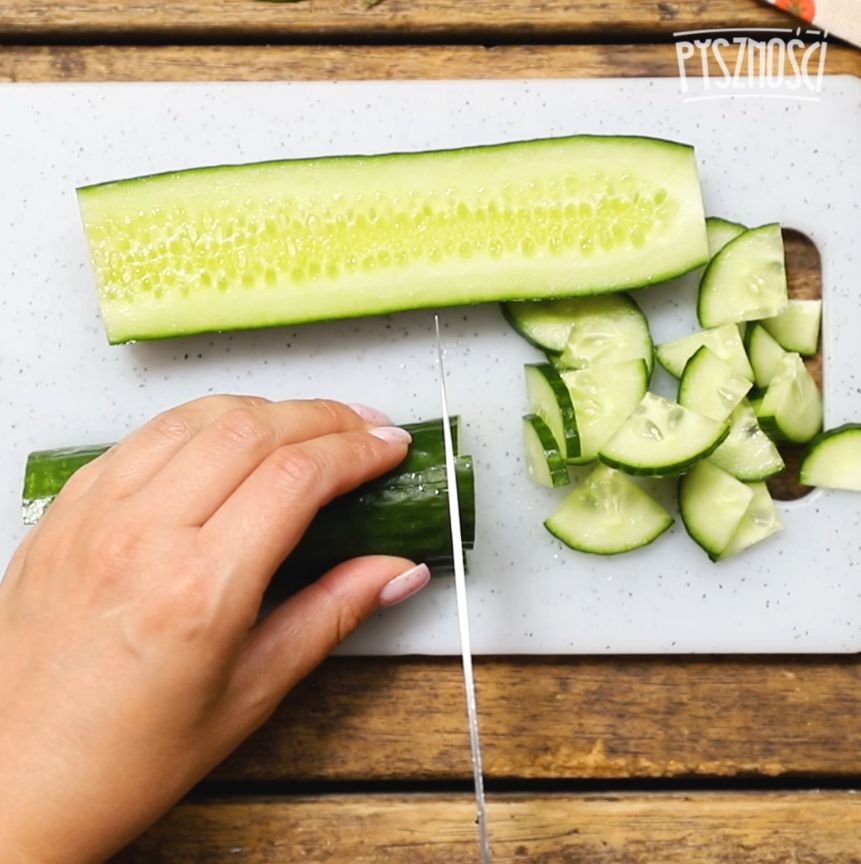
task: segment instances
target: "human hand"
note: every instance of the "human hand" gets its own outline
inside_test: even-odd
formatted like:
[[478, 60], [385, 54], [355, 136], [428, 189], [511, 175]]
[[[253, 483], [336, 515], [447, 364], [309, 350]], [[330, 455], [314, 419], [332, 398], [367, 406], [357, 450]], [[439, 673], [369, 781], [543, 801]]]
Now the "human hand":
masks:
[[318, 509], [329, 500], [396, 466], [406, 455], [409, 435], [374, 410], [321, 401], [270, 402], [250, 397], [215, 396], [197, 400], [162, 414], [76, 473], [16, 552], [0, 585], [0, 828], [4, 861], [32, 864], [79, 864], [103, 860], [147, 827], [270, 715], [284, 695], [375, 608], [401, 601], [427, 583], [428, 569], [405, 559], [379, 556], [343, 563], [256, 623], [263, 593], [273, 572], [295, 545]]

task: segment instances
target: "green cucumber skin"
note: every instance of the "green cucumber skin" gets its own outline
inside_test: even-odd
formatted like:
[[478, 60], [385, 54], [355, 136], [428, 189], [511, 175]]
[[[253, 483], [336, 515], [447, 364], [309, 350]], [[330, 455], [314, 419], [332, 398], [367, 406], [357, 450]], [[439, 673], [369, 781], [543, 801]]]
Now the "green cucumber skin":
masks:
[[[292, 573], [314, 576], [343, 560], [367, 554], [399, 555], [432, 565], [436, 574], [445, 574], [453, 567], [442, 427], [440, 419], [402, 426], [414, 437], [408, 455], [396, 469], [346, 495], [340, 497], [321, 510], [284, 566]], [[49, 503], [76, 470], [105, 451], [111, 445], [33, 452], [28, 459], [23, 493], [24, 505], [39, 500]], [[472, 548], [475, 536], [475, 497], [472, 459], [467, 456], [457, 456], [455, 464], [460, 507], [462, 534], [465, 548]], [[457, 440], [458, 418], [452, 418], [453, 443]]]
[[[820, 432], [807, 446], [801, 461], [799, 469], [799, 478], [801, 483], [806, 485], [815, 486], [813, 479], [809, 476], [810, 466], [821, 447], [832, 439], [850, 435], [858, 437], [859, 442], [861, 442], [861, 423], [849, 422], [837, 427]], [[853, 487], [844, 485], [832, 487], [820, 487], [824, 488], [832, 488], [845, 489], [851, 491], [858, 491]]]

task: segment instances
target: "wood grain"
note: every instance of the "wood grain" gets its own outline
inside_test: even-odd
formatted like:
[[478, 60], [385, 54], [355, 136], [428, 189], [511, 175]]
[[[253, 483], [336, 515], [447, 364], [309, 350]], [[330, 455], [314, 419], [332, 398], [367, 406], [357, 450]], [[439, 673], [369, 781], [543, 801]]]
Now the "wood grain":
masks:
[[[704, 864], [855, 864], [859, 863], [858, 837], [861, 826], [861, 797], [852, 793], [812, 792], [799, 794], [699, 794], [591, 796], [570, 795], [490, 798], [488, 814], [493, 859], [496, 864]], [[123, 864], [282, 864], [378, 864], [440, 864], [477, 860], [472, 801], [466, 796], [415, 796], [316, 797], [181, 805], [139, 841], [114, 860]]]
[[319, 38], [355, 37], [420, 39], [449, 37], [529, 41], [533, 39], [616, 34], [664, 34], [695, 28], [762, 26], [795, 27], [795, 21], [765, 3], [737, 0], [630, 0], [616, 9], [604, 0], [485, 0], [467, 3], [462, 0], [385, 0], [369, 10], [362, 0], [313, 0], [295, 3], [269, 3], [256, 0], [166, 0], [67, 0], [61, 3], [44, 0], [4, 0], [0, 13], [0, 36], [105, 34], [111, 36], [167, 35], [172, 41], [178, 38], [263, 37], [269, 40], [294, 37]]

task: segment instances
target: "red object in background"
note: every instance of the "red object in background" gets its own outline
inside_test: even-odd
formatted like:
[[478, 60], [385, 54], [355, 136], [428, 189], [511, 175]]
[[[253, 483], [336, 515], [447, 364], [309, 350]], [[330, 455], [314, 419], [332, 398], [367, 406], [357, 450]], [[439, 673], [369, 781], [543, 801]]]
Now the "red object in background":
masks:
[[797, 16], [805, 21], [812, 22], [816, 12], [816, 6], [814, 0], [774, 0], [774, 5]]

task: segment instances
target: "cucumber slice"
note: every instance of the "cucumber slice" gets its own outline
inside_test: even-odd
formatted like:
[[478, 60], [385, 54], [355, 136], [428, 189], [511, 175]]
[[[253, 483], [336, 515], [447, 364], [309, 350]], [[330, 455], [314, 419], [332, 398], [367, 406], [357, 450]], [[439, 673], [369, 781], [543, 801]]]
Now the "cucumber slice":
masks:
[[706, 219], [706, 227], [709, 258], [713, 258], [725, 245], [747, 230], [745, 226], [739, 223], [731, 222], [718, 217], [710, 217]]
[[698, 317], [702, 327], [715, 327], [723, 324], [772, 317], [785, 309], [788, 301], [783, 242], [780, 226], [775, 223], [745, 231], [725, 246], [710, 262], [703, 275], [699, 288]]
[[782, 530], [782, 525], [777, 510], [765, 483], [749, 483], [753, 496], [743, 517], [731, 539], [720, 555], [718, 560], [723, 560], [728, 557], [736, 554], [772, 536]]
[[721, 422], [727, 419], [752, 386], [752, 382], [735, 372], [729, 364], [719, 358], [707, 346], [702, 346], [690, 359], [686, 365], [679, 383], [678, 400], [681, 405], [705, 416]]
[[638, 359], [616, 364], [595, 366], [585, 369], [561, 372], [561, 377], [569, 390], [574, 407], [580, 442], [580, 456], [569, 461], [580, 463], [594, 461], [601, 449], [635, 409], [647, 391], [649, 378], [648, 368], [644, 360]]
[[635, 410], [599, 453], [600, 459], [607, 464], [635, 475], [665, 475], [679, 473], [712, 453], [729, 433], [729, 422], [722, 423], [703, 416], [669, 400], [647, 392]]
[[530, 414], [523, 417], [523, 425], [527, 471], [528, 475], [535, 483], [552, 488], [570, 483], [565, 460], [561, 454], [555, 438], [547, 424], [537, 414]]
[[698, 463], [680, 479], [678, 495], [681, 518], [688, 533], [695, 542], [702, 547], [713, 561], [718, 559], [726, 548], [741, 522], [753, 497], [753, 490], [707, 460]]
[[746, 335], [746, 345], [749, 358], [754, 374], [754, 380], [757, 387], [766, 388], [771, 382], [779, 366], [782, 359], [787, 353], [766, 329], [759, 322], [751, 326]]
[[746, 482], [762, 481], [782, 471], [785, 464], [773, 441], [764, 433], [760, 427], [754, 410], [746, 400], [742, 400], [731, 415], [731, 425], [729, 435], [710, 456], [708, 460], [739, 480]]
[[434, 152], [332, 157], [201, 168], [80, 188], [78, 199], [97, 283], [102, 313], [111, 343], [208, 331], [263, 327], [456, 304], [587, 295], [652, 284], [700, 266], [708, 259], [704, 214], [693, 149], [685, 145], [641, 137], [576, 136]]
[[800, 466], [800, 481], [805, 485], [861, 492], [861, 423], [849, 423], [822, 433], [811, 442]]
[[678, 378], [682, 375], [686, 363], [701, 346], [706, 346], [721, 359], [728, 363], [736, 372], [749, 380], [753, 380], [753, 371], [749, 362], [737, 327], [731, 324], [727, 324], [720, 327], [695, 333], [657, 346], [655, 353], [659, 363], [671, 374]]
[[547, 363], [543, 364], [526, 364], [525, 370], [528, 400], [531, 412], [537, 415], [547, 424], [555, 439], [562, 457], [567, 460], [580, 456], [580, 446], [575, 412], [569, 391], [555, 367]]
[[502, 304], [503, 314], [514, 329], [529, 342], [551, 355], [560, 354], [565, 346], [572, 324], [572, 317], [578, 307], [580, 301], [576, 299], [559, 300], [508, 302]]
[[789, 300], [787, 308], [777, 316], [762, 320], [761, 324], [785, 350], [807, 356], [814, 356], [818, 349], [822, 304], [821, 300], [794, 300]]
[[821, 431], [823, 416], [822, 398], [819, 389], [807, 370], [800, 356], [796, 353], [785, 354], [781, 360], [776, 373], [764, 396], [759, 410], [760, 424], [766, 433], [777, 439], [799, 444], [807, 443]]
[[621, 553], [649, 544], [669, 528], [673, 520], [667, 511], [631, 480], [613, 469], [599, 464], [565, 499], [559, 508], [544, 524], [548, 531], [568, 546], [579, 551], [605, 555]]
[[646, 361], [650, 372], [653, 361], [653, 345], [647, 320], [633, 299], [624, 293], [572, 301], [573, 311], [570, 330], [559, 359], [561, 368], [578, 369], [600, 364], [619, 363], [628, 360], [642, 359]]

